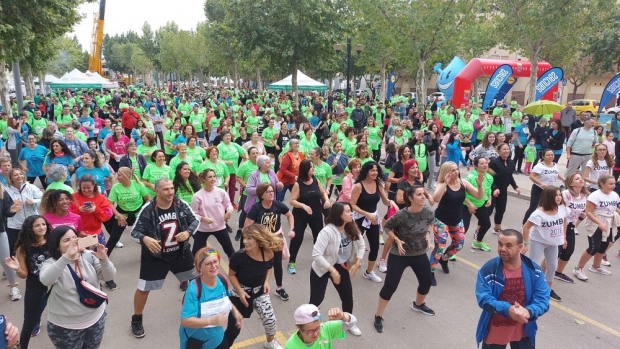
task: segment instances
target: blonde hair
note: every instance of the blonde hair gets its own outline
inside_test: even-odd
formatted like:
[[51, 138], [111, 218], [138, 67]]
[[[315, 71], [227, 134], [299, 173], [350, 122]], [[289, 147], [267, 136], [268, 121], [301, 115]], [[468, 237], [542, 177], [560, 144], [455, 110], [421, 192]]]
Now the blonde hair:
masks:
[[119, 175], [121, 174], [125, 176], [129, 179], [131, 180], [132, 179], [136, 181], [136, 182], [140, 184], [141, 182], [138, 178], [135, 173], [135, 171], [130, 168], [126, 167], [120, 167], [117, 172]]
[[445, 182], [445, 178], [447, 174], [451, 170], [452, 166], [456, 166], [458, 165], [454, 162], [450, 161], [446, 161], [441, 167], [439, 172], [438, 179], [438, 183], [443, 183]]
[[282, 238], [266, 229], [263, 225], [256, 223], [242, 229], [243, 237], [252, 238], [257, 241], [258, 246], [262, 249], [270, 250], [275, 252], [277, 251], [281, 251], [283, 247], [283, 243]]

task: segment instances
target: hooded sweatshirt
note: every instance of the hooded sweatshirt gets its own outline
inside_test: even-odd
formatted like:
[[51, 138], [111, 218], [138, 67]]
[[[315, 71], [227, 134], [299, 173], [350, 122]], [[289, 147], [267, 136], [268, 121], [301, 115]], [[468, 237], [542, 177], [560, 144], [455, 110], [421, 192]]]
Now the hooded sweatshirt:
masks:
[[313, 261], [312, 268], [317, 275], [321, 277], [328, 272], [328, 268], [338, 263], [344, 263], [350, 259], [353, 246], [357, 248], [356, 259], [363, 259], [365, 251], [365, 244], [364, 239], [360, 234], [357, 241], [350, 241], [344, 232], [342, 233], [338, 230], [336, 226], [332, 224], [327, 224], [319, 233], [312, 252]]
[[194, 194], [191, 204], [191, 208], [195, 215], [199, 217], [207, 217], [213, 220], [212, 224], [200, 221], [198, 231], [203, 232], [214, 232], [226, 229], [226, 222], [224, 219], [225, 212], [234, 210], [233, 209], [228, 193], [220, 188], [215, 187], [210, 191], [208, 191], [203, 188]]

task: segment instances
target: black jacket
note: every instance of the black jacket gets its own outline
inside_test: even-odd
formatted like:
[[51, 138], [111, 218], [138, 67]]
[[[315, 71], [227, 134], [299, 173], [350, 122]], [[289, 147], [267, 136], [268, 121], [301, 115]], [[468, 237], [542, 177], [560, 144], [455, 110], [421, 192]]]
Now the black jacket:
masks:
[[[142, 177], [145, 167], [147, 166], [147, 162], [143, 155], [139, 154], [136, 154], [140, 174]], [[120, 161], [119, 163], [119, 167], [125, 167], [132, 168], [133, 164], [131, 160], [128, 156], [123, 156]]]
[[541, 145], [542, 149], [546, 149], [549, 145], [547, 139], [548, 130], [550, 129], [548, 126], [544, 127], [537, 126], [535, 129], [533, 134], [532, 134], [535, 138], [535, 140], [536, 144]]
[[545, 137], [548, 143], [549, 148], [553, 150], [558, 150], [563, 149], [563, 145], [565, 140], [565, 135], [566, 137], [564, 130], [559, 130], [555, 135], [554, 137], [553, 133], [553, 129], [549, 128], [547, 131], [546, 137]]
[[511, 158], [507, 158], [506, 163], [500, 156], [491, 160], [489, 164], [489, 168], [495, 172], [494, 179], [494, 183], [500, 191], [506, 191], [509, 185], [511, 185], [515, 191], [518, 187], [514, 179], [513, 175], [515, 168], [515, 164]]
[[4, 189], [0, 189], [2, 192], [3, 196], [0, 200], [0, 213], [1, 217], [0, 222], [0, 232], [6, 232], [6, 224], [7, 218], [12, 217], [16, 214], [10, 211], [11, 207], [14, 203], [11, 197]]

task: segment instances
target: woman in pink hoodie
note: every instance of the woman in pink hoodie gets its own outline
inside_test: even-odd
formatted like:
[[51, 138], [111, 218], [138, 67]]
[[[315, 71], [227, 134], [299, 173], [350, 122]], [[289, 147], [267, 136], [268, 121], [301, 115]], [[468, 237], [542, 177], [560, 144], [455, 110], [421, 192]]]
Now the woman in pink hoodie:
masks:
[[191, 205], [191, 209], [200, 221], [198, 231], [193, 235], [194, 241], [191, 252], [195, 255], [197, 251], [206, 246], [208, 237], [212, 235], [216, 238], [229, 258], [233, 255], [234, 249], [228, 233], [226, 229], [226, 225], [234, 210], [228, 195], [226, 191], [215, 186], [216, 180], [215, 172], [211, 169], [206, 169], [198, 176], [203, 183], [204, 187], [193, 195]]
[[353, 159], [348, 163], [348, 167], [351, 171], [343, 180], [342, 185], [342, 189], [338, 197], [337, 201], [342, 202], [350, 202], [351, 198], [351, 194], [352, 188], [359, 174], [361, 167], [361, 163], [359, 159]]

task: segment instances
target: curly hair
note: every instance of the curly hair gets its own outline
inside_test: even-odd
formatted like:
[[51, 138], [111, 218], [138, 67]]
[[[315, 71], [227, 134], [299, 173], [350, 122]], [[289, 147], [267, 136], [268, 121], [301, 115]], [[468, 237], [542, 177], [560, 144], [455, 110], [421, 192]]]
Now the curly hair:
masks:
[[38, 238], [34, 232], [33, 227], [37, 220], [41, 219], [45, 222], [46, 226], [46, 231], [44, 237], [45, 240], [48, 240], [50, 235], [51, 229], [51, 225], [47, 222], [45, 218], [40, 215], [33, 215], [26, 218], [19, 233], [17, 240], [15, 244], [15, 250], [21, 252], [25, 257], [28, 253], [30, 248], [36, 246], [39, 242]]
[[56, 142], [57, 143], [61, 146], [61, 148], [65, 155], [68, 155], [72, 157], [70, 158], [75, 158], [75, 157], [74, 153], [70, 150], [64, 141], [57, 139], [52, 139], [49, 146], [50, 148], [50, 152], [48, 153], [48, 157], [50, 161], [51, 162], [55, 157], [55, 155], [53, 150], [53, 146]]
[[383, 172], [381, 168], [376, 162], [372, 161], [369, 161], [364, 164], [363, 164], [359, 174], [358, 179], [354, 182], [356, 183], [360, 183], [364, 180], [365, 180], [368, 175], [368, 174], [373, 167], [376, 167], [378, 174], [376, 179], [374, 180], [378, 183], [379, 183], [381, 182], [384, 176]]
[[281, 237], [272, 233], [262, 225], [256, 223], [242, 229], [242, 233], [244, 238], [253, 238], [261, 249], [269, 250], [274, 252], [281, 251], [283, 247], [283, 242]]
[[67, 196], [71, 201], [74, 201], [72, 194], [65, 190], [46, 190], [42, 197], [39, 211], [44, 214], [45, 213], [54, 213], [56, 206], [60, 199], [63, 194]]
[[182, 179], [180, 172], [184, 165], [189, 167], [188, 162], [182, 161], [176, 166], [174, 175], [173, 184], [175, 191], [178, 191], [180, 187], [185, 191], [194, 193], [200, 190], [201, 188], [200, 180], [196, 174], [190, 168], [190, 172], [189, 177], [187, 182]]

